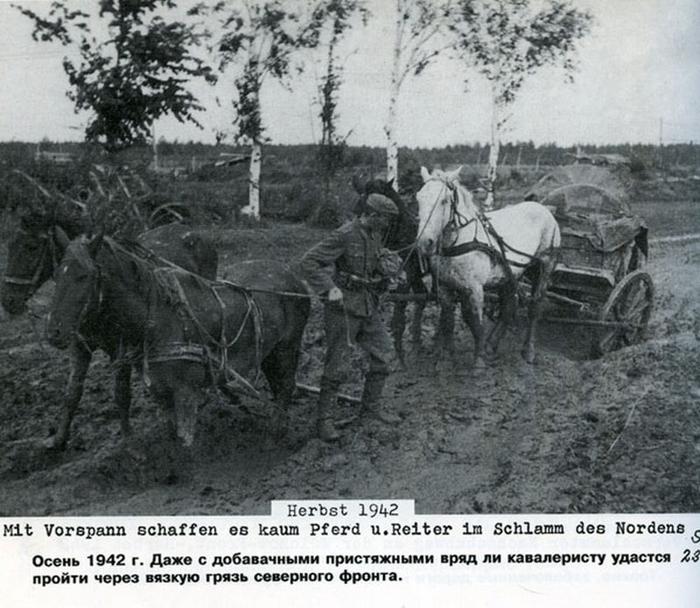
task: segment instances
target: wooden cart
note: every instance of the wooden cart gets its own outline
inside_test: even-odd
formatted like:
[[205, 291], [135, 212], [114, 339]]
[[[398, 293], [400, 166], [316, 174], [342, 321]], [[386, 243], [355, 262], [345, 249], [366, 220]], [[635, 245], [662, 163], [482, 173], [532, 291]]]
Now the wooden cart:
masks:
[[618, 348], [634, 344], [644, 339], [653, 307], [654, 289], [652, 278], [644, 269], [648, 254], [647, 228], [642, 218], [632, 213], [629, 203], [601, 185], [589, 183], [569, 183], [556, 187], [540, 198], [540, 202], [552, 210], [560, 226], [562, 236], [560, 254], [547, 294], [549, 300], [557, 304], [557, 315], [544, 317], [550, 322], [590, 326], [593, 330], [592, 353], [597, 357]]

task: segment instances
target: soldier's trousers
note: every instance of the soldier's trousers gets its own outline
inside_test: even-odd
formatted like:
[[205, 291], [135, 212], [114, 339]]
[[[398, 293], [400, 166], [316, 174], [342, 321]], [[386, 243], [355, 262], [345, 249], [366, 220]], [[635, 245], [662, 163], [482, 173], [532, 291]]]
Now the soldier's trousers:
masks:
[[327, 346], [322, 382], [326, 386], [336, 386], [347, 380], [349, 374], [350, 352], [353, 345], [358, 345], [369, 354], [369, 368], [367, 377], [388, 376], [390, 368], [389, 364], [392, 354], [392, 346], [389, 334], [378, 311], [366, 318], [347, 313], [341, 305], [330, 304], [325, 306], [325, 326]]

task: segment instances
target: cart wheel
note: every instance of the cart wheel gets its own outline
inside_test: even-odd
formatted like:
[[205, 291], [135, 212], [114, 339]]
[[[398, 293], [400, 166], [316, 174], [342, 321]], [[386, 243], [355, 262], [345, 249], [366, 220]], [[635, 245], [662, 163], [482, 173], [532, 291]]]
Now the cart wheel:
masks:
[[598, 331], [593, 344], [593, 352], [595, 356], [600, 356], [624, 346], [628, 346], [639, 342], [645, 337], [646, 329], [652, 312], [654, 291], [653, 283], [649, 274], [641, 270], [637, 270], [625, 276], [615, 287], [612, 291], [600, 314], [600, 321], [626, 323], [628, 327], [603, 327]]

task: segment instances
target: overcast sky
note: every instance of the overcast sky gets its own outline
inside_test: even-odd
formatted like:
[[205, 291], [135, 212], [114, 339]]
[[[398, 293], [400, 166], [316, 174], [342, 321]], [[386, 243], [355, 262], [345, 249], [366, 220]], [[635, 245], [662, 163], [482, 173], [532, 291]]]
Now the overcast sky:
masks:
[[[513, 109], [511, 127], [504, 140], [532, 140], [537, 143], [554, 142], [564, 145], [582, 143], [657, 142], [662, 134], [664, 143], [700, 141], [700, 70], [700, 0], [576, 0], [575, 5], [592, 10], [597, 22], [592, 33], [580, 46], [579, 69], [573, 84], [565, 83], [562, 71], [549, 68], [532, 78], [524, 87]], [[63, 47], [32, 41], [30, 21], [9, 6], [7, 0], [0, 0], [0, 140], [81, 140], [84, 118], [74, 114], [71, 102], [66, 98], [67, 80], [61, 66]], [[428, 147], [487, 140], [489, 131], [489, 102], [485, 83], [476, 75], [445, 59], [405, 85], [400, 98], [398, 138], [400, 145]], [[368, 26], [352, 33], [346, 43], [345, 81], [340, 96], [340, 132], [351, 132], [350, 144], [383, 145], [391, 54], [393, 0], [367, 0], [374, 17]], [[275, 143], [308, 143], [316, 140], [319, 132], [312, 61], [305, 77], [296, 78], [291, 93], [269, 82], [263, 93], [263, 115], [269, 138]], [[163, 118], [156, 127], [159, 138], [212, 142], [214, 131], [225, 129], [230, 122], [231, 79], [223, 78], [215, 90], [199, 86], [193, 88], [208, 110], [199, 116], [205, 130]], [[29, 2], [37, 12], [47, 2]], [[223, 102], [219, 108], [214, 100], [218, 96]]]

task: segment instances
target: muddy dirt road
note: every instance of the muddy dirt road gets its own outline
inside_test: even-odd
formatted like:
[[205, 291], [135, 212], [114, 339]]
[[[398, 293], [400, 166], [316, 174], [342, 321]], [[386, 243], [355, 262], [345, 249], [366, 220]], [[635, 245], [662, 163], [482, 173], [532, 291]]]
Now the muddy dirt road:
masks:
[[[67, 381], [67, 357], [41, 341], [42, 319], [30, 317], [0, 321], [0, 515], [137, 514], [267, 514], [270, 499], [339, 498], [413, 498], [419, 513], [576, 512], [700, 512], [700, 242], [654, 245], [649, 266], [658, 291], [648, 341], [595, 360], [587, 360], [589, 338], [583, 330], [543, 324], [537, 365], [527, 366], [518, 355], [521, 332], [508, 336], [500, 361], [478, 375], [469, 371], [471, 342], [460, 325], [455, 359], [441, 361], [436, 370], [430, 350], [411, 353], [408, 370], [396, 372], [390, 379], [386, 398], [404, 421], [391, 431], [359, 420], [347, 426], [338, 445], [327, 445], [313, 438], [313, 399], [302, 395], [293, 409], [290, 436], [283, 445], [271, 440], [265, 405], [244, 399], [245, 410], [230, 405], [215, 394], [201, 413], [189, 472], [177, 481], [170, 476], [170, 464], [163, 448], [164, 420], [159, 410], [134, 383], [133, 435], [127, 442], [120, 437], [117, 412], [111, 398], [111, 373], [107, 359], [99, 357], [93, 364], [67, 451], [58, 454], [42, 446], [58, 421], [61, 393]], [[317, 306], [306, 333], [300, 381], [318, 384], [323, 343]], [[424, 321], [424, 342], [428, 347], [437, 311], [429, 309]], [[32, 303], [36, 316], [45, 312], [50, 285]], [[360, 389], [358, 370], [344, 391], [357, 394]], [[341, 403], [337, 417], [348, 417], [353, 411]]]

